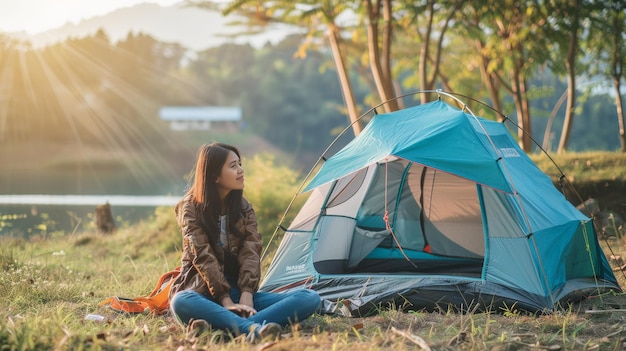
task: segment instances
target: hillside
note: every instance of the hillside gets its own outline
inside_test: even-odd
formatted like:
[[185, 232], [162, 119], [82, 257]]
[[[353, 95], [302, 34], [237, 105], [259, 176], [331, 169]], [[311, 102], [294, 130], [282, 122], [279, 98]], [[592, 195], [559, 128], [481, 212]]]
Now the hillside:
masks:
[[69, 38], [79, 38], [92, 35], [100, 29], [104, 30], [112, 41], [116, 42], [126, 37], [129, 32], [136, 33], [142, 32], [150, 35], [159, 41], [179, 43], [190, 50], [199, 51], [226, 43], [249, 43], [256, 47], [260, 47], [269, 41], [276, 42], [284, 37], [290, 31], [283, 27], [277, 27], [266, 32], [253, 35], [244, 35], [240, 33], [249, 33], [249, 29], [231, 24], [237, 19], [233, 17], [224, 18], [219, 12], [191, 7], [186, 7], [183, 2], [170, 6], [162, 6], [152, 3], [145, 3], [119, 9], [103, 16], [92, 17], [75, 24], [68, 23], [58, 28], [31, 36], [26, 33], [10, 33], [14, 37], [31, 41], [36, 48], [56, 43]]
[[[617, 152], [584, 152], [580, 153], [571, 152], [561, 155], [550, 155], [551, 159], [543, 155], [530, 155], [534, 162], [553, 179], [560, 189], [559, 178], [562, 184], [562, 191], [571, 203], [578, 205], [590, 199], [594, 199], [597, 220], [601, 228], [609, 225], [608, 218], [611, 213], [616, 215], [616, 227], [620, 226], [626, 218], [626, 154]], [[565, 174], [565, 178], [561, 179], [561, 174]]]

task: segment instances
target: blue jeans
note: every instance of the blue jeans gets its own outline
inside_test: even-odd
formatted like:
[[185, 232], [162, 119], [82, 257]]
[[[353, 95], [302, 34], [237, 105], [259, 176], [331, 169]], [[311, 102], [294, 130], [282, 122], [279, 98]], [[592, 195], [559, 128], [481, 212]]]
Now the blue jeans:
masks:
[[[170, 302], [170, 308], [180, 323], [187, 325], [192, 320], [204, 319], [212, 328], [224, 330], [236, 334], [246, 334], [252, 325], [273, 322], [284, 326], [304, 320], [317, 311], [321, 302], [319, 295], [314, 290], [302, 289], [283, 293], [257, 292], [253, 294], [254, 307], [257, 311], [256, 315], [246, 318], [241, 317], [235, 313], [228, 310], [212, 299], [195, 291], [186, 290], [176, 293]], [[240, 295], [240, 290], [236, 288], [231, 288], [230, 296], [235, 303], [239, 303]]]

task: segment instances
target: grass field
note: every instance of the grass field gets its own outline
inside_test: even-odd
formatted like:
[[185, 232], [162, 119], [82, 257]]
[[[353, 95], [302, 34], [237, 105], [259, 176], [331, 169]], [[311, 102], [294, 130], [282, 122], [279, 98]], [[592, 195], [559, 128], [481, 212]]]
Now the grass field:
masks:
[[[285, 330], [280, 341], [271, 344], [249, 345], [241, 338], [225, 342], [217, 332], [196, 336], [187, 334], [170, 316], [134, 315], [120, 314], [98, 304], [110, 295], [131, 297], [149, 294], [161, 273], [172, 269], [179, 261], [179, 237], [168, 209], [160, 208], [150, 220], [106, 236], [89, 233], [29, 240], [2, 238], [0, 249], [0, 342], [2, 350], [267, 350], [414, 350], [418, 349], [449, 350], [516, 350], [521, 349], [566, 350], [621, 350], [625, 334], [626, 298], [620, 294], [600, 296], [550, 315], [531, 316], [513, 308], [496, 313], [406, 312], [396, 308], [382, 308], [378, 314], [367, 318], [354, 318], [335, 315], [316, 315], [293, 328]], [[106, 320], [102, 322], [86, 320], [88, 314], [102, 315]], [[612, 240], [613, 250], [622, 250], [623, 243]], [[617, 274], [622, 286], [625, 282], [623, 274]]]
[[[173, 219], [171, 208], [158, 208], [155, 213], [138, 224], [123, 226], [112, 235], [98, 235], [89, 230], [74, 233], [58, 232], [28, 238], [5, 236], [0, 241], [0, 350], [297, 350], [416, 350], [421, 349], [444, 350], [621, 350], [626, 348], [626, 296], [619, 294], [597, 296], [555, 313], [537, 316], [527, 314], [514, 308], [486, 313], [481, 312], [460, 314], [445, 310], [430, 313], [404, 311], [396, 306], [382, 306], [378, 314], [365, 318], [354, 318], [335, 315], [316, 315], [300, 324], [284, 331], [281, 341], [249, 346], [242, 338], [226, 341], [216, 332], [196, 336], [189, 335], [168, 316], [136, 315], [122, 315], [98, 304], [106, 298], [112, 296], [134, 297], [149, 294], [160, 275], [178, 265], [180, 257], [180, 235]], [[625, 179], [622, 155], [615, 155], [613, 161], [603, 154], [590, 154], [557, 161], [574, 180], [598, 177], [597, 181]], [[626, 256], [624, 241], [614, 237], [601, 240], [607, 255]], [[620, 260], [611, 260], [621, 286], [626, 286], [626, 276], [619, 268]], [[97, 314], [106, 318], [102, 322], [86, 320], [87, 314]], [[603, 169], [593, 170], [593, 166], [601, 163]]]

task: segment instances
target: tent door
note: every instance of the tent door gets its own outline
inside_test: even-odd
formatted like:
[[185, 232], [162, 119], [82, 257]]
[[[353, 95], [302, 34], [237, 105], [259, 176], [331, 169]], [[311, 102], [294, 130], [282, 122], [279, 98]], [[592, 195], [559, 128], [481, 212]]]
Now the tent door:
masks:
[[351, 248], [353, 232], [356, 224], [356, 220], [348, 217], [332, 216], [323, 216], [319, 223], [314, 237], [317, 241], [313, 255], [313, 261], [315, 269], [320, 273], [327, 274], [339, 274], [345, 272]]

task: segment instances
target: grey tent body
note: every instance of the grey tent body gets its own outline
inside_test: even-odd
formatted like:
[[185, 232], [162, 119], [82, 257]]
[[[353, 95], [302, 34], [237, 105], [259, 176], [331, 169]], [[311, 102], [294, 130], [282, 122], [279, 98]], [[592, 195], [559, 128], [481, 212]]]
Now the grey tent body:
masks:
[[261, 285], [261, 291], [276, 291], [307, 288], [316, 290], [324, 300], [324, 313], [347, 307], [351, 315], [364, 315], [386, 307], [433, 310], [454, 308], [462, 311], [515, 309], [536, 312], [551, 311], [594, 294], [621, 290], [599, 243], [592, 221], [575, 208], [554, 186], [550, 178], [540, 170], [519, 147], [503, 124], [478, 117], [439, 101], [373, 117], [361, 134], [325, 162], [304, 190], [310, 196], [286, 230]]

